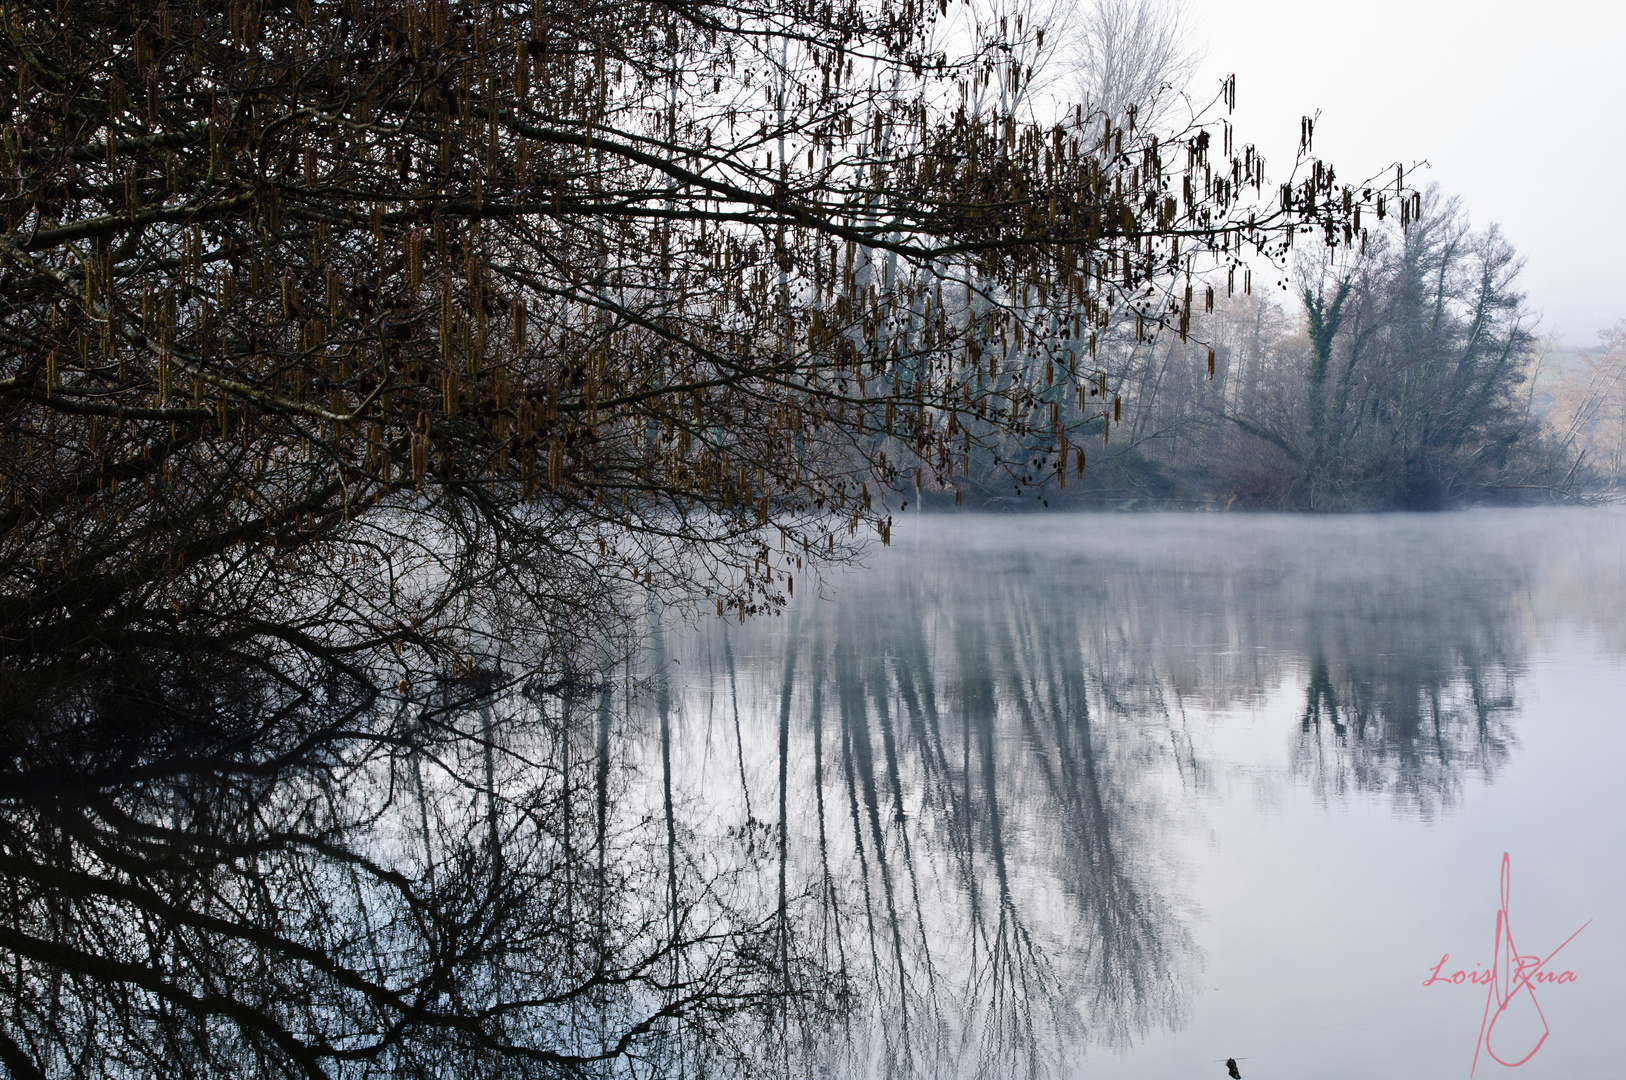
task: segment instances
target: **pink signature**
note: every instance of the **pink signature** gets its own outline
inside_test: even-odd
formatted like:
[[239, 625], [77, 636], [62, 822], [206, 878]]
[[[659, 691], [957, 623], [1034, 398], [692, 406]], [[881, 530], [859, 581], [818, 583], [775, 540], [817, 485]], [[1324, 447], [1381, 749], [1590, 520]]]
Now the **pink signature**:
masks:
[[[1488, 987], [1486, 1003], [1470, 1076], [1474, 1075], [1481, 1052], [1504, 1066], [1521, 1066], [1535, 1056], [1551, 1033], [1535, 992], [1538, 985], [1556, 985], [1576, 982], [1576, 974], [1571, 970], [1557, 971], [1546, 970], [1548, 963], [1590, 923], [1590, 919], [1544, 957], [1533, 954], [1519, 954], [1513, 940], [1509, 917], [1510, 877], [1510, 856], [1504, 852], [1501, 869], [1500, 891], [1501, 905], [1497, 913], [1493, 960], [1489, 966], [1477, 964], [1472, 972], [1464, 970], [1441, 974], [1450, 957], [1448, 953], [1434, 966], [1424, 986], [1439, 984], [1458, 985], [1469, 983]], [[1540, 1022], [1541, 1033], [1523, 1057], [1516, 1060], [1505, 1060], [1490, 1044], [1497, 1022], [1508, 1010], [1520, 994], [1526, 994]]]

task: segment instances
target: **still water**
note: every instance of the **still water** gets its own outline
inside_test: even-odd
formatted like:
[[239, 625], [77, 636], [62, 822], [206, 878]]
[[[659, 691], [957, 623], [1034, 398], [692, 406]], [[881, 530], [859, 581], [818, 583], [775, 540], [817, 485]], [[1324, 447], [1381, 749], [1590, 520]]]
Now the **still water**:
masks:
[[[1609, 510], [1472, 512], [1431, 516], [1068, 515], [910, 518], [868, 567], [807, 586], [782, 618], [653, 628], [649, 673], [643, 776], [669, 778], [686, 860], [741, 847], [753, 851], [763, 901], [784, 900], [779, 948], [841, 978], [852, 1010], [839, 1038], [769, 1040], [760, 1057], [785, 1075], [1223, 1077], [1231, 1057], [1244, 1077], [1619, 1076], [1625, 1056], [1626, 786], [1620, 781], [1626, 672], [1626, 515]], [[1509, 955], [1546, 957], [1564, 946], [1523, 984]]]

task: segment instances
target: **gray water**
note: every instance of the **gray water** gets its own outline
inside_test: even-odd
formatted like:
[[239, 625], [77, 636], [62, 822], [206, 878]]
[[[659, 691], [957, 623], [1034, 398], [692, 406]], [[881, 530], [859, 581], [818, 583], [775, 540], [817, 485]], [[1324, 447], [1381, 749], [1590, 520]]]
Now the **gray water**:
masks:
[[[759, 1048], [764, 1065], [783, 1075], [1223, 1077], [1230, 1056], [1246, 1078], [1498, 1076], [1546, 1035], [1517, 1077], [1617, 1076], [1626, 1047], [1621, 902], [1626, 893], [1621, 703], [1626, 685], [1626, 515], [1612, 510], [1488, 511], [1429, 516], [1067, 515], [909, 518], [867, 568], [833, 578], [778, 618], [667, 628], [657, 645], [648, 730], [664, 719], [686, 860], [747, 848], [765, 910], [781, 909], [779, 948], [840, 979], [849, 1006], [834, 1032], [812, 1039], [787, 1021], [783, 1041]], [[1494, 964], [1503, 856], [1510, 868], [1507, 914], [1517, 953], [1546, 955], [1591, 919], [1522, 993], [1505, 981], [1506, 1010], [1486, 1009], [1495, 986], [1448, 978]], [[660, 774], [652, 740], [643, 772]]]

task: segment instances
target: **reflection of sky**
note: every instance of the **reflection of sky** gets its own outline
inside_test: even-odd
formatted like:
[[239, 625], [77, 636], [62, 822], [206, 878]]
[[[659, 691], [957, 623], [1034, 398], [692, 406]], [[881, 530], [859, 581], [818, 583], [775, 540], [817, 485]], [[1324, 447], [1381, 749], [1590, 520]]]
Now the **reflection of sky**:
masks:
[[[1625, 1044], [1617, 1014], [1626, 997], [1619, 898], [1626, 894], [1626, 840], [1618, 765], [1626, 745], [1619, 721], [1626, 674], [1582, 637], [1555, 634], [1536, 651], [1520, 686], [1519, 749], [1491, 786], [1470, 785], [1454, 811], [1431, 823], [1396, 815], [1372, 799], [1320, 805], [1301, 786], [1277, 785], [1270, 800], [1259, 799], [1250, 772], [1287, 766], [1286, 732], [1295, 720], [1292, 697], [1250, 715], [1219, 718], [1210, 727], [1211, 752], [1228, 760], [1233, 778], [1202, 801], [1211, 840], [1190, 845], [1204, 918], [1196, 934], [1208, 964], [1188, 1029], [1155, 1036], [1106, 1072], [1123, 1077], [1174, 1076], [1206, 1056], [1245, 1055], [1244, 1077], [1467, 1077], [1484, 1004], [1483, 988], [1420, 985], [1444, 953], [1452, 955], [1446, 972], [1491, 959], [1501, 854], [1512, 855], [1511, 920], [1521, 951], [1546, 953], [1588, 919], [1596, 919], [1561, 955], [1578, 982], [1539, 994], [1553, 1033], [1539, 1054], [1514, 1075], [1525, 1077], [1615, 1076]], [[1506, 1072], [1482, 1060], [1479, 1076]]]
[[[1490, 956], [1501, 851], [1513, 854], [1512, 918], [1522, 949], [1546, 951], [1588, 918], [1599, 919], [1566, 952], [1578, 983], [1541, 993], [1554, 1034], [1520, 1077], [1605, 1075], [1622, 1049], [1608, 1010], [1622, 994], [1621, 935], [1608, 921], [1621, 888], [1621, 789], [1605, 771], [1618, 758], [1625, 516], [1598, 512], [1480, 512], [1430, 517], [1299, 518], [1190, 516], [910, 519], [868, 570], [839, 581], [836, 600], [726, 631], [713, 622], [677, 647], [677, 772], [721, 829], [750, 815], [778, 829], [778, 739], [789, 633], [794, 633], [786, 767], [792, 889], [820, 887], [809, 668], [821, 671], [826, 852], [851, 968], [870, 966], [878, 1000], [874, 1017], [886, 1032], [1001, 1022], [980, 1007], [967, 928], [977, 906], [1018, 920], [1044, 953], [1032, 974], [1078, 993], [1085, 1043], [1132, 1041], [1129, 1050], [1089, 1050], [1087, 1073], [1122, 1077], [1200, 1075], [1234, 1054], [1250, 1076], [1466, 1076], [1484, 991], [1419, 985], [1444, 951], [1469, 966]], [[911, 732], [904, 684], [933, 693], [943, 737], [938, 762]], [[1304, 734], [1305, 708], [1319, 658], [1346, 727]], [[1072, 817], [1054, 776], [1091, 776], [1103, 812]], [[1082, 1045], [1047, 1048], [1068, 1065], [1083, 1064]], [[868, 748], [843, 760], [843, 739], [868, 733]], [[1082, 714], [1094, 739], [1086, 753], [1074, 736]], [[1114, 985], [1128, 1001], [1091, 1000]]]

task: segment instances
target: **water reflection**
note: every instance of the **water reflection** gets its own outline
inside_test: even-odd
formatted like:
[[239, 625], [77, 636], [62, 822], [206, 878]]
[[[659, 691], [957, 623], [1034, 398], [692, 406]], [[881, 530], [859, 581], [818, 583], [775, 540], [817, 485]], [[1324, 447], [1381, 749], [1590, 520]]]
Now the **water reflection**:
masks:
[[765, 640], [762, 630], [718, 627], [700, 641], [682, 671], [691, 684], [692, 729], [702, 733], [718, 702], [746, 704], [734, 751], [740, 767], [724, 769], [714, 744], [691, 758], [692, 779], [720, 803], [724, 771], [739, 789], [740, 810], [775, 799], [784, 809], [783, 888], [809, 895], [796, 917], [825, 942], [825, 958], [864, 995], [843, 1043], [824, 1052], [830, 1070], [885, 1075], [1037, 1075], [1051, 1071], [1084, 1038], [1119, 1045], [1150, 1024], [1178, 1022], [1192, 958], [1189, 934], [1171, 901], [1171, 871], [1155, 840], [1170, 814], [1154, 783], [1162, 749], [1107, 711], [1082, 644], [1084, 614], [1016, 574], [984, 579], [946, 596], [913, 573], [882, 574], [833, 602], [796, 610], [782, 640]]
[[629, 810], [625, 718], [598, 672], [571, 673], [544, 686], [505, 685], [491, 672], [464, 673], [401, 708], [331, 671], [301, 687], [217, 660], [205, 669], [134, 663], [94, 672], [50, 718], [54, 737], [7, 740], [0, 786], [0, 954], [0, 1056], [11, 1075], [637, 1076], [726, 1071], [741, 1055], [713, 1032], [758, 1032], [788, 997], [826, 1005], [827, 983], [801, 957], [768, 949], [761, 906], [748, 903], [759, 865], [725, 858], [673, 875], [648, 822]]
[[[1619, 649], [1622, 517], [1596, 514], [1357, 519], [1150, 517], [931, 519], [822, 602], [800, 602], [782, 620], [685, 626], [648, 612], [646, 648], [634, 664], [585, 644], [559, 672], [521, 679], [467, 671], [393, 704], [344, 671], [214, 655], [166, 664], [136, 653], [6, 717], [0, 735], [0, 1058], [15, 1076], [285, 1073], [312, 1076], [1054, 1076], [1188, 1022], [1194, 1006], [1203, 887], [1185, 868], [1209, 803], [1231, 782], [1303, 784], [1328, 806], [1366, 800], [1405, 820], [1448, 814], [1470, 784], [1493, 782], [1513, 759], [1527, 657], [1545, 636], [1581, 632]], [[1215, 730], [1263, 722], [1272, 751], [1238, 762], [1215, 751]]]
[[[677, 784], [735, 835], [761, 825], [781, 849], [778, 894], [807, 898], [787, 915], [861, 995], [841, 1045], [820, 1050], [824, 1066], [845, 1075], [1033, 1075], [1072, 1072], [1090, 1047], [1123, 1047], [1149, 1031], [1183, 1024], [1202, 959], [1191, 932], [1198, 894], [1181, 875], [1179, 852], [1200, 827], [1199, 806], [1221, 764], [1204, 755], [1203, 725], [1295, 695], [1299, 703], [1279, 731], [1289, 777], [1329, 803], [1375, 798], [1403, 816], [1430, 819], [1452, 808], [1466, 783], [1492, 782], [1516, 747], [1517, 691], [1544, 582], [1595, 573], [1575, 560], [1619, 559], [1618, 524], [1613, 517], [1536, 519], [1494, 514], [1425, 519], [1122, 518], [932, 519], [827, 600], [801, 603], [780, 623], [706, 622], [674, 651]], [[1565, 521], [1605, 531], [1608, 545], [1577, 544]]]

